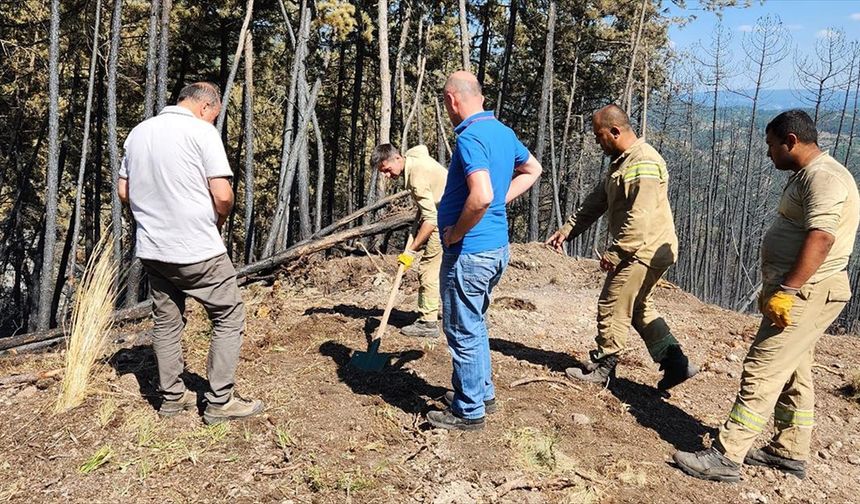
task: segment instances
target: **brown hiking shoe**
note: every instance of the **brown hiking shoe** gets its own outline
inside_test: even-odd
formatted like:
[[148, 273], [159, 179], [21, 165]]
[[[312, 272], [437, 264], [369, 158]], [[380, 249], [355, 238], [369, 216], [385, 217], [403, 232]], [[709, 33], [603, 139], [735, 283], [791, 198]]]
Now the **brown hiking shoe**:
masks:
[[231, 420], [236, 420], [246, 418], [257, 414], [263, 411], [264, 407], [264, 403], [259, 400], [247, 400], [240, 397], [237, 393], [233, 393], [230, 399], [225, 404], [209, 404], [205, 410], [203, 416], [204, 422], [209, 425], [223, 422]]
[[196, 408], [197, 404], [197, 394], [186, 389], [179, 398], [171, 400], [165, 399], [160, 406], [158, 410], [158, 415], [165, 417], [172, 417], [182, 412]]
[[805, 471], [806, 465], [805, 461], [786, 458], [771, 453], [765, 448], [763, 449], [751, 449], [747, 454], [745, 458], [744, 463], [749, 465], [758, 466], [770, 467], [795, 476], [800, 479], [804, 479], [806, 475]]

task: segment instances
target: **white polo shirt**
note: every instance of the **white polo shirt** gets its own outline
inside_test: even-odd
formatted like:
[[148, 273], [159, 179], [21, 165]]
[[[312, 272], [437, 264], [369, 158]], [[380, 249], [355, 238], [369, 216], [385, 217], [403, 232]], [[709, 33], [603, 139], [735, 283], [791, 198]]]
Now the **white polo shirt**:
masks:
[[125, 152], [119, 176], [128, 180], [130, 207], [136, 222], [137, 257], [177, 264], [190, 264], [213, 258], [227, 252], [217, 228], [217, 217], [209, 187], [209, 178], [233, 176], [220, 136], [214, 126], [194, 116], [188, 109], [178, 106], [167, 106], [157, 115], [137, 125], [129, 134], [124, 145]]

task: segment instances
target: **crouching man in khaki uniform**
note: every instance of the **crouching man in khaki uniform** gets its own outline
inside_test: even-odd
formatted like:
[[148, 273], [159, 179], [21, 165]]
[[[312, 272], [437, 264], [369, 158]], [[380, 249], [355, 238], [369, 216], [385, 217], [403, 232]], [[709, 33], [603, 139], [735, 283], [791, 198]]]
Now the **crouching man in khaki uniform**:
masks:
[[192, 297], [202, 304], [213, 324], [207, 367], [210, 390], [205, 393], [204, 421], [209, 424], [250, 416], [263, 411], [263, 402], [241, 399], [233, 390], [245, 323], [245, 312], [233, 267], [218, 231], [230, 214], [234, 199], [230, 181], [232, 174], [220, 136], [212, 123], [219, 113], [221, 105], [218, 91], [214, 84], [202, 82], [188, 85], [181, 90], [176, 106], [165, 107], [160, 113], [136, 126], [127, 137], [118, 187], [119, 199], [130, 205], [136, 224], [136, 253], [148, 275], [153, 303], [153, 346], [159, 371], [159, 390], [164, 397], [158, 414], [172, 416], [196, 407], [197, 396], [187, 389], [180, 376], [184, 369], [181, 336], [186, 320], [184, 315], [186, 298]]
[[603, 255], [599, 266], [608, 273], [598, 303], [598, 321], [597, 349], [589, 353], [592, 361], [585, 369], [569, 368], [565, 373], [572, 379], [603, 384], [612, 376], [618, 360], [617, 354], [624, 349], [631, 323], [643, 339], [654, 362], [659, 363], [664, 375], [657, 387], [664, 391], [692, 377], [699, 370], [690, 364], [662, 316], [657, 312], [652, 299], [653, 290], [660, 279], [677, 258], [677, 240], [668, 195], [668, 174], [665, 162], [658, 152], [633, 132], [626, 113], [615, 105], [607, 105], [593, 115], [593, 132], [604, 153], [612, 158], [608, 171], [565, 225], [545, 242], [561, 253], [563, 243], [581, 234], [603, 214], [607, 213], [609, 231], [614, 241]]
[[417, 221], [413, 230], [414, 239], [410, 248], [398, 256], [398, 261], [408, 269], [419, 254], [421, 259], [418, 266], [419, 288], [417, 305], [421, 315], [414, 324], [402, 328], [401, 332], [406, 335], [420, 337], [436, 337], [439, 333], [438, 321], [440, 300], [439, 285], [439, 277], [442, 258], [442, 249], [437, 224], [437, 207], [445, 188], [448, 171], [431, 157], [426, 146], [420, 145], [411, 148], [402, 156], [397, 148], [390, 144], [382, 144], [375, 148], [371, 157], [371, 164], [389, 179], [395, 179], [403, 175], [406, 188], [410, 191], [415, 202], [419, 209]]
[[[779, 115], [766, 126], [768, 153], [776, 169], [793, 171], [783, 192], [776, 219], [764, 237], [762, 248], [762, 290], [758, 304], [764, 316], [744, 363], [739, 393], [714, 447], [694, 453], [676, 452], [673, 458], [683, 471], [698, 478], [721, 481], [739, 481], [741, 463], [772, 467], [804, 479], [814, 421], [813, 365], [815, 345], [823, 333], [840, 314], [851, 294], [846, 270], [860, 219], [860, 198], [855, 180], [846, 168], [818, 147], [816, 126], [804, 111], [792, 110]], [[772, 413], [776, 433], [764, 448], [750, 450], [756, 437], [764, 430]]]

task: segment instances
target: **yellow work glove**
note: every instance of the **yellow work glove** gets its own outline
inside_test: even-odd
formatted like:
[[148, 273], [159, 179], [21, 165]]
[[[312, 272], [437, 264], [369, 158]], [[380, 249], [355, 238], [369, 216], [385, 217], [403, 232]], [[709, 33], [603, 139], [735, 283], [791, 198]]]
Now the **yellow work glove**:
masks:
[[791, 324], [790, 313], [795, 300], [795, 294], [784, 291], [777, 291], [765, 301], [761, 309], [762, 313], [767, 317], [772, 320], [775, 325], [780, 328], [785, 328]]
[[414, 261], [415, 257], [415, 252], [410, 250], [406, 250], [398, 256], [398, 262], [404, 266], [404, 268], [408, 270], [412, 265]]

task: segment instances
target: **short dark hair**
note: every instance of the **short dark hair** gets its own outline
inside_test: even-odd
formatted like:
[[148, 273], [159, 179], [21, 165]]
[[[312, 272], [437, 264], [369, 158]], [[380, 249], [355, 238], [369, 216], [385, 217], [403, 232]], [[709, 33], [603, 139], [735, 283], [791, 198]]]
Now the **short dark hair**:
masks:
[[792, 132], [801, 143], [809, 144], [812, 143], [817, 145], [818, 135], [815, 123], [811, 117], [804, 111], [799, 109], [793, 109], [781, 113], [768, 123], [765, 129], [765, 133], [771, 133], [782, 142], [786, 140], [787, 136]]
[[371, 165], [373, 169], [378, 169], [382, 163], [400, 154], [399, 150], [393, 144], [387, 143], [385, 144], [381, 144], [375, 147], [371, 155]]
[[606, 128], [617, 127], [621, 130], [627, 130], [631, 129], [629, 117], [627, 113], [622, 108], [615, 104], [609, 104], [595, 112], [593, 118], [594, 120], [600, 128]]
[[220, 93], [218, 87], [214, 83], [208, 82], [197, 82], [184, 86], [178, 95], [177, 104], [186, 100], [190, 100], [199, 102], [203, 102], [215, 105], [220, 103]]

